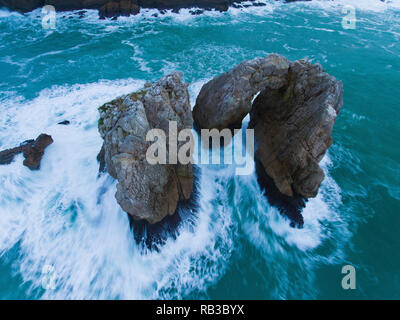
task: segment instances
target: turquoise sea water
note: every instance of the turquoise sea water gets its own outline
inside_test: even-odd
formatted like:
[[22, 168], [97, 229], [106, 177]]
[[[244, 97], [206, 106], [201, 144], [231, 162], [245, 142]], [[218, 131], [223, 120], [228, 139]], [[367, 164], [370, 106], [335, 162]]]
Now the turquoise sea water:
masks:
[[[22, 166], [21, 155], [10, 165], [0, 167], [0, 299], [160, 299], [164, 298], [239, 299], [400, 299], [400, 178], [400, 112], [400, 3], [365, 0], [282, 4], [274, 2], [262, 8], [232, 9], [225, 13], [212, 12], [192, 17], [186, 10], [157, 17], [151, 15], [157, 11], [146, 11], [138, 16], [110, 21], [99, 21], [95, 11], [87, 11], [81, 20], [76, 13], [57, 13], [57, 30], [42, 30], [40, 9], [25, 16], [1, 10], [0, 18], [0, 150], [14, 146], [43, 132], [53, 135], [55, 143], [46, 150], [40, 171], [32, 172]], [[289, 228], [289, 222], [268, 205], [253, 175], [242, 177], [234, 175], [234, 168], [219, 170], [203, 167], [200, 182], [200, 209], [195, 226], [182, 225], [177, 240], [170, 239], [158, 252], [149, 252], [135, 244], [127, 218], [114, 200], [115, 182], [109, 177], [98, 178], [96, 157], [102, 142], [97, 130], [98, 107], [117, 96], [137, 90], [148, 80], [153, 81], [175, 70], [183, 71], [185, 81], [189, 82], [192, 104], [204, 82], [244, 60], [279, 52], [292, 60], [304, 58], [321, 63], [326, 71], [344, 82], [344, 107], [333, 129], [334, 144], [321, 164], [328, 175], [317, 198], [310, 201], [304, 211], [305, 227], [301, 230]], [[352, 264], [357, 270], [357, 290], [342, 290], [342, 265]], [[348, 3], [356, 5], [356, 29], [342, 29], [343, 6]], [[71, 126], [60, 126], [56, 123], [66, 119], [71, 121]]]

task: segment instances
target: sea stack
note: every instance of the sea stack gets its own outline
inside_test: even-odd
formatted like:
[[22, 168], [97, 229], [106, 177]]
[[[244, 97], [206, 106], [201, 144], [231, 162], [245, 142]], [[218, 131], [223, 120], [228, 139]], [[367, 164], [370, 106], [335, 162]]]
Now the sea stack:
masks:
[[292, 221], [296, 225], [302, 227], [303, 220], [300, 214], [306, 199], [316, 197], [325, 174], [320, 167], [319, 163], [332, 143], [332, 129], [343, 103], [343, 92], [342, 83], [324, 71], [319, 64], [312, 64], [306, 60], [291, 62], [275, 53], [267, 57], [243, 62], [238, 66], [215, 78], [203, 86], [197, 99], [193, 112], [195, 127], [199, 129], [217, 129], [241, 127], [242, 119], [250, 112], [250, 129], [254, 129], [257, 147], [255, 157], [258, 178], [262, 188], [267, 188], [266, 193], [272, 205], [277, 205]]
[[308, 198], [315, 197], [324, 178], [324, 173], [318, 165], [333, 141], [331, 135], [335, 121], [343, 103], [342, 97], [343, 93], [342, 84], [332, 76], [323, 71], [320, 65], [314, 65], [307, 61], [302, 60], [291, 63], [287, 77], [286, 85], [278, 89], [265, 88], [256, 98], [251, 111], [249, 128], [254, 128], [258, 144], [256, 159], [260, 160], [267, 174], [272, 177], [277, 187], [282, 194], [291, 197], [295, 194]]
[[[99, 131], [104, 141], [103, 147], [99, 157], [100, 162], [104, 161], [104, 166], [110, 175], [118, 180], [116, 198], [121, 208], [135, 220], [144, 220], [152, 224], [158, 223], [166, 217], [175, 213], [180, 201], [188, 200], [191, 196], [193, 189], [193, 168], [192, 164], [169, 163], [165, 164], [150, 164], [146, 155], [149, 148], [153, 142], [147, 141], [146, 136], [151, 129], [162, 130], [166, 135], [168, 145], [169, 128], [171, 122], [177, 124], [177, 130], [192, 129], [193, 123], [187, 85], [181, 81], [182, 73], [174, 73], [152, 84], [148, 84], [142, 89], [137, 92], [123, 96], [100, 107]], [[179, 142], [178, 147], [183, 144], [185, 142]]]
[[12, 10], [23, 12], [28, 12], [46, 5], [53, 5], [57, 11], [62, 11], [88, 9], [98, 9], [100, 18], [110, 17], [127, 16], [136, 14], [140, 12], [140, 8], [155, 8], [160, 10], [171, 9], [176, 11], [182, 8], [200, 8], [208, 10], [214, 9], [220, 11], [227, 11], [230, 5], [244, 1], [242, 0], [0, 0], [0, 7], [5, 6]]

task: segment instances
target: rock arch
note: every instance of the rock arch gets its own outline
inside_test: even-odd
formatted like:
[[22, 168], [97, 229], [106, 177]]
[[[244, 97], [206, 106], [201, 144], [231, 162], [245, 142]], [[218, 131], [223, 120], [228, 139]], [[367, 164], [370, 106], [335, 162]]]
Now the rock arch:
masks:
[[324, 71], [319, 64], [312, 64], [305, 59], [291, 62], [284, 57], [273, 53], [265, 58], [259, 58], [243, 62], [238, 66], [215, 78], [203, 86], [193, 109], [193, 117], [196, 128], [219, 129], [240, 127], [245, 116], [250, 113], [249, 128], [254, 129], [258, 147], [255, 156], [259, 173], [265, 174], [266, 179], [270, 177], [283, 197], [290, 202], [294, 199], [315, 197], [324, 178], [324, 174], [319, 163], [332, 143], [332, 129], [343, 104], [343, 90], [342, 83]]

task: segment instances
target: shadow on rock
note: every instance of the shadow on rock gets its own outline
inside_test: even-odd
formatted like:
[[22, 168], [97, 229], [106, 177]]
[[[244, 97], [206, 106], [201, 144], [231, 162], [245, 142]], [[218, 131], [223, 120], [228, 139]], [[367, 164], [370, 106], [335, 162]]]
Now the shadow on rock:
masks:
[[276, 207], [281, 214], [286, 217], [291, 221], [290, 224], [291, 227], [302, 228], [304, 224], [304, 220], [302, 215], [302, 211], [305, 207], [308, 200], [300, 195], [296, 194], [290, 197], [281, 193], [276, 186], [272, 178], [267, 175], [265, 170], [262, 164], [259, 160], [255, 160], [257, 179], [261, 189], [262, 189], [270, 205]]
[[198, 216], [198, 210], [199, 208], [198, 203], [199, 196], [197, 184], [199, 179], [200, 172], [200, 168], [194, 166], [194, 182], [193, 191], [190, 198], [186, 200], [180, 200], [174, 214], [166, 217], [161, 221], [155, 224], [151, 224], [144, 220], [134, 220], [131, 215], [128, 214], [131, 229], [133, 232], [136, 243], [144, 248], [157, 251], [166, 243], [168, 239], [177, 239], [182, 227], [191, 229], [194, 229]]

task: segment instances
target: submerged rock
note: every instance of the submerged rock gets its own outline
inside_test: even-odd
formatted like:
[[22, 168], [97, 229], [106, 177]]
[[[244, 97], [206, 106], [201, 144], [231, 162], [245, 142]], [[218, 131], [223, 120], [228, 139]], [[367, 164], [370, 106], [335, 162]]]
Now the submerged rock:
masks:
[[5, 150], [0, 153], [0, 165], [9, 164], [13, 161], [14, 157], [18, 154], [23, 153], [25, 159], [23, 163], [27, 167], [32, 170], [38, 170], [40, 167], [40, 163], [45, 151], [46, 147], [53, 143], [53, 140], [51, 136], [46, 134], [42, 134], [35, 140], [28, 140], [24, 142], [18, 147], [10, 149]]
[[53, 143], [53, 140], [51, 136], [46, 134], [41, 134], [30, 146], [24, 149], [23, 154], [25, 158], [23, 164], [32, 170], [38, 170], [40, 167], [40, 163], [44, 153], [46, 147]]
[[60, 122], [59, 121], [58, 125], [69, 125], [70, 123], [70, 121], [69, 120], [65, 120]]
[[[168, 137], [170, 120], [177, 124], [177, 130], [191, 129], [193, 124], [189, 99], [188, 85], [181, 82], [182, 73], [174, 73], [152, 84], [148, 84], [140, 91], [119, 98], [99, 108], [100, 114], [99, 131], [104, 141], [103, 148], [104, 164], [111, 176], [118, 180], [116, 198], [123, 210], [136, 220], [145, 220], [153, 224], [159, 222], [168, 215], [173, 215], [176, 211], [179, 202], [190, 198], [193, 188], [193, 169], [192, 164], [150, 164], [146, 156], [147, 150], [154, 143], [146, 141], [146, 136], [150, 129], [161, 129]], [[180, 142], [178, 146], [185, 143]], [[99, 156], [101, 162], [101, 152]]]
[[209, 129], [240, 128], [244, 117], [250, 112], [249, 129], [254, 129], [257, 147], [255, 156], [258, 179], [261, 186], [267, 188], [266, 193], [272, 205], [277, 205], [298, 227], [303, 224], [301, 213], [307, 199], [315, 197], [324, 178], [324, 173], [318, 164], [332, 143], [331, 135], [336, 118], [343, 104], [343, 92], [342, 83], [322, 70], [319, 64], [314, 65], [304, 59], [292, 63], [282, 56], [274, 54], [265, 58], [246, 61], [229, 71], [213, 79], [203, 86], [197, 99], [193, 114], [196, 129]]

